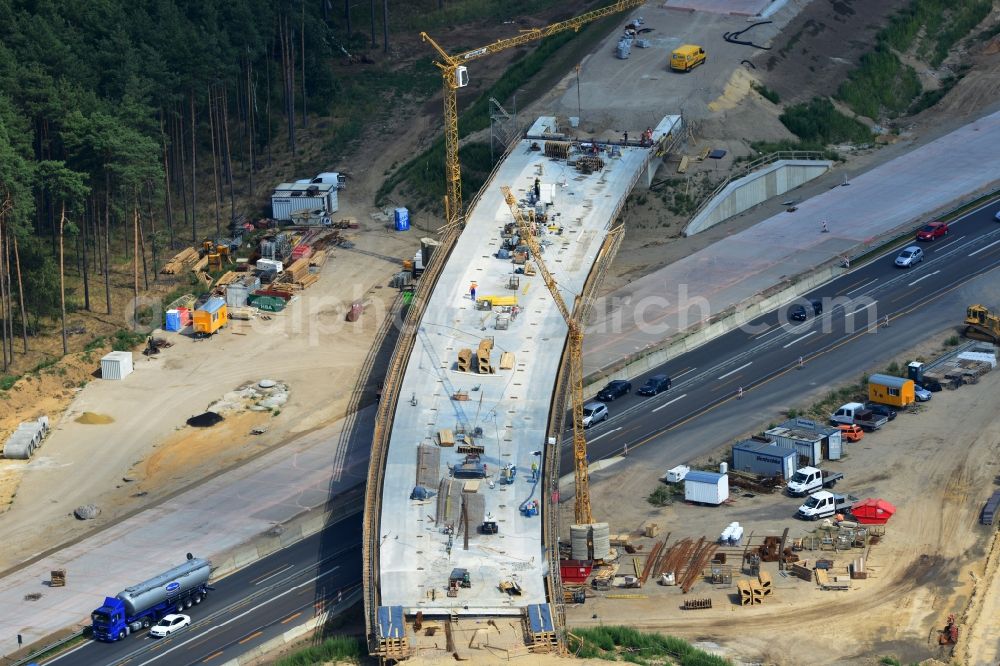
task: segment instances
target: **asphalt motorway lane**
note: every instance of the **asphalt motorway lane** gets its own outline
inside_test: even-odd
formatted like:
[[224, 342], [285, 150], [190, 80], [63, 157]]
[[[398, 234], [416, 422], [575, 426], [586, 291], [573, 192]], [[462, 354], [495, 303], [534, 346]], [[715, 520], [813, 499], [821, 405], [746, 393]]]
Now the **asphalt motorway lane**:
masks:
[[[338, 598], [347, 598], [361, 583], [361, 514], [356, 514], [327, 527], [322, 531], [275, 553], [213, 584], [214, 589], [202, 603], [186, 611], [192, 618], [192, 626], [162, 639], [151, 639], [146, 632], [134, 634], [121, 641], [110, 643], [91, 641], [63, 655], [43, 663], [61, 666], [86, 666], [132, 664], [174, 666], [194, 664], [221, 664], [255, 647], [326, 610], [337, 611]], [[95, 607], [100, 604], [101, 599], [95, 599]]]
[[[1000, 266], [1000, 226], [994, 217], [998, 205], [993, 202], [952, 222], [949, 235], [931, 243], [909, 243], [924, 248], [925, 260], [913, 268], [901, 269], [892, 265], [898, 248], [817, 288], [794, 303], [760, 317], [632, 381], [633, 393], [608, 403], [610, 418], [587, 431], [589, 462], [625, 454], [666, 469], [706, 454], [731, 438], [776, 418], [778, 411], [802, 404], [801, 396], [815, 388], [840, 383], [869, 368], [884, 364], [895, 354], [944, 327], [961, 325], [968, 304], [981, 301], [994, 306], [1000, 301], [989, 278], [974, 280]], [[655, 397], [640, 397], [634, 392], [652, 374], [667, 374], [673, 378], [673, 388]], [[566, 434], [561, 455], [561, 472], [573, 470], [571, 433]], [[806, 304], [810, 317], [804, 322], [789, 321], [789, 308], [798, 303]], [[807, 301], [818, 298], [824, 302], [823, 314], [815, 318]], [[596, 477], [615, 474], [612, 468]]]

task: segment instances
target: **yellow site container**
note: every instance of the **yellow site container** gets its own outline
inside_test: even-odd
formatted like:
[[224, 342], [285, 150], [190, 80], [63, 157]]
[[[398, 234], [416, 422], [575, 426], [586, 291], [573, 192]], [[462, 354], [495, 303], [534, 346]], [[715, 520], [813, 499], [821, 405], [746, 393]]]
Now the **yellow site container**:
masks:
[[915, 385], [914, 380], [881, 374], [874, 374], [869, 377], [868, 386], [869, 401], [885, 405], [904, 408], [915, 401]]
[[228, 313], [225, 300], [219, 297], [214, 297], [192, 312], [192, 319], [193, 331], [195, 334], [212, 335], [228, 323]]

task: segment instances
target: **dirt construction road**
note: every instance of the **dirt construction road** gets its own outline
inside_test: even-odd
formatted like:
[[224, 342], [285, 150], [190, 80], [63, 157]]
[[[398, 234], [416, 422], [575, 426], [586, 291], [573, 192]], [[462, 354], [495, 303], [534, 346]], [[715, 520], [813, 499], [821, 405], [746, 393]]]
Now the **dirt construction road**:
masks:
[[[569, 626], [605, 622], [660, 630], [692, 640], [719, 643], [723, 652], [735, 658], [772, 664], [832, 663], [843, 664], [876, 663], [881, 656], [892, 655], [906, 663], [933, 657], [949, 662], [952, 648], [938, 646], [938, 633], [952, 612], [959, 618], [961, 639], [955, 655], [964, 665], [995, 665], [1000, 657], [1000, 631], [997, 624], [1000, 546], [995, 546], [996, 529], [978, 525], [979, 513], [1000, 475], [1000, 421], [996, 421], [1000, 372], [988, 373], [977, 385], [939, 393], [916, 414], [902, 413], [884, 429], [850, 446], [847, 459], [827, 465], [833, 470], [845, 472], [844, 493], [888, 499], [898, 507], [881, 542], [869, 549], [869, 579], [853, 581], [851, 591], [820, 591], [813, 583], [778, 576], [775, 563], [764, 563], [775, 581], [776, 593], [761, 606], [741, 607], [733, 602], [733, 586], [714, 588], [702, 579], [689, 593], [689, 598], [713, 598], [712, 610], [680, 611], [682, 600], [680, 589], [647, 583], [644, 599], [588, 599], [584, 606], [568, 609]], [[622, 508], [615, 516], [615, 532], [657, 521], [674, 544], [683, 537], [715, 539], [726, 523], [735, 520], [757, 536], [780, 534], [788, 526], [790, 538], [810, 536], [818, 526], [789, 518], [798, 501], [778, 495], [734, 496], [733, 504], [716, 508], [697, 507], [678, 503], [663, 509], [652, 509], [643, 498], [655, 485], [656, 471], [630, 470], [620, 465], [619, 479], [594, 484], [595, 503]], [[861, 552], [806, 551], [800, 554], [806, 561], [826, 557], [835, 561], [835, 573], [841, 574]], [[823, 654], [823, 659], [803, 661], [803, 654]], [[638, 539], [647, 553], [654, 540]], [[633, 482], [621, 485], [621, 474], [629, 474]]]
[[[252, 457], [300, 433], [310, 431], [343, 415], [362, 362], [397, 291], [384, 286], [399, 265], [389, 261], [392, 255], [413, 256], [414, 235], [389, 235], [371, 222], [367, 230], [348, 233], [359, 249], [384, 253], [385, 260], [361, 252], [335, 249], [322, 271], [320, 281], [298, 295], [284, 312], [271, 315], [269, 320], [233, 321], [219, 334], [203, 342], [175, 333], [159, 333], [175, 343], [152, 359], [134, 353], [135, 372], [123, 381], [93, 381], [78, 393], [64, 415], [52, 414], [56, 427], [30, 462], [3, 461], [0, 469], [5, 484], [19, 484], [12, 506], [0, 516], [0, 530], [19, 537], [0, 544], [0, 570], [8, 568], [242, 460]], [[272, 412], [242, 411], [206, 431], [185, 426], [186, 418], [200, 413], [232, 391], [268, 377], [288, 385], [289, 402]], [[80, 521], [71, 516], [75, 508], [93, 502], [102, 510], [96, 520]], [[368, 308], [358, 323], [347, 323], [344, 316], [353, 300], [364, 300]], [[86, 411], [113, 418], [104, 425], [79, 423], [75, 420]], [[265, 426], [265, 434], [250, 435], [251, 428]]]

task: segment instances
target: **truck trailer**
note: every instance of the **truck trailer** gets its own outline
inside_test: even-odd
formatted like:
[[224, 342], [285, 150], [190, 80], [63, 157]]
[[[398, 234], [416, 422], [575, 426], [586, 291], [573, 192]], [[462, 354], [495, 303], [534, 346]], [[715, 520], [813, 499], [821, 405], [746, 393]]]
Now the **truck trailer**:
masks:
[[148, 628], [169, 613], [179, 612], [201, 603], [211, 588], [207, 584], [211, 569], [210, 560], [192, 557], [189, 553], [188, 561], [143, 582], [127, 588], [113, 597], [106, 597], [102, 606], [91, 613], [93, 635], [95, 639], [109, 642], [123, 639], [127, 634]]

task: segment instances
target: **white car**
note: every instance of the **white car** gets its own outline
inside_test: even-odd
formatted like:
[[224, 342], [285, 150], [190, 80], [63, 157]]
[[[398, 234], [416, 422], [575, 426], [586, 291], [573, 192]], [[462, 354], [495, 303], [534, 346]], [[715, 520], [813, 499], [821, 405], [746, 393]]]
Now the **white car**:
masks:
[[894, 262], [897, 267], [907, 268], [915, 265], [923, 260], [924, 256], [923, 250], [916, 246], [909, 246], [900, 252]]
[[585, 405], [583, 409], [583, 427], [588, 428], [607, 419], [609, 415], [607, 406], [602, 403], [597, 402], [593, 402]]
[[916, 400], [921, 402], [928, 401], [932, 398], [932, 392], [919, 385], [915, 385], [915, 396]]
[[191, 624], [191, 617], [181, 614], [168, 614], [162, 618], [159, 622], [150, 629], [150, 636], [160, 638], [171, 634]]
[[1000, 211], [998, 211], [995, 215], [995, 219], [998, 221], [1000, 221]]

